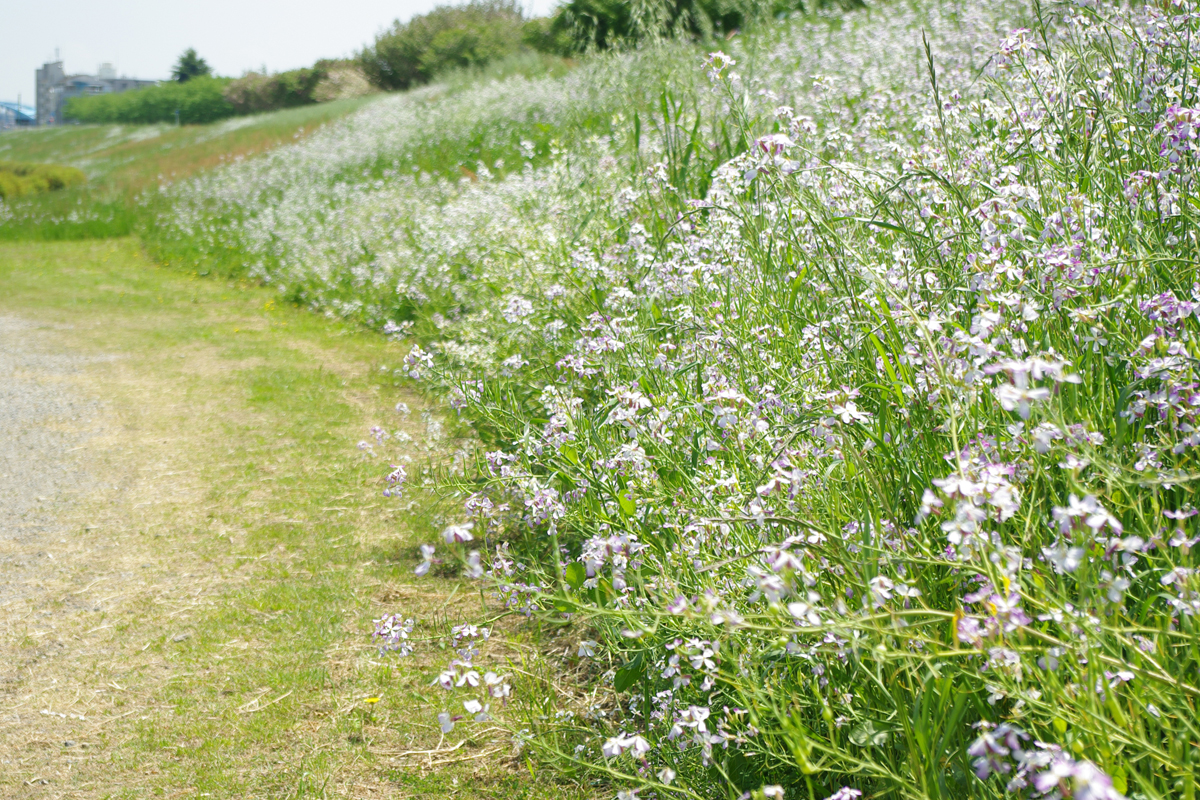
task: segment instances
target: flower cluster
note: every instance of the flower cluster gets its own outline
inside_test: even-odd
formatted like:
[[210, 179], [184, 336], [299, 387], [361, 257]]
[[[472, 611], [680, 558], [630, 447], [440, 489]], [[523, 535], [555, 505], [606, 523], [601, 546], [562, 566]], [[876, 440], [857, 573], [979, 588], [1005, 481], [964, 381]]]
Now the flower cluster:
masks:
[[[463, 504], [439, 544], [422, 550], [418, 573], [455, 557], [511, 611], [584, 630], [563, 655], [587, 686], [553, 714], [532, 700], [525, 745], [622, 782], [626, 797], [668, 786], [696, 796], [922, 796], [990, 797], [1002, 789], [1037, 798], [1172, 797], [1187, 781], [1200, 627], [1200, 533], [1190, 494], [1200, 467], [1200, 283], [1195, 191], [1199, 74], [1191, 64], [1200, 6], [1175, 0], [1164, 5], [1061, 4], [1028, 19], [1021, 3], [914, 3], [827, 19], [794, 19], [732, 41], [702, 62], [672, 45], [597, 61], [564, 79], [496, 84], [422, 107], [419, 94], [390, 101], [261, 165], [248, 163], [181, 189], [170, 226], [181, 237], [246, 253], [264, 278], [312, 306], [406, 334], [404, 375], [447, 397], [450, 412], [479, 435], [477, 453], [446, 474], [440, 489]], [[482, 629], [459, 628], [439, 685], [471, 696], [441, 720], [443, 730], [510, 697], [504, 677], [476, 666]], [[452, 150], [454, 116], [485, 143], [520, 142], [516, 170], [461, 158], [448, 173], [425, 172], [418, 127]], [[246, 203], [241, 180], [272, 186]], [[561, 135], [526, 146], [545, 127]]]

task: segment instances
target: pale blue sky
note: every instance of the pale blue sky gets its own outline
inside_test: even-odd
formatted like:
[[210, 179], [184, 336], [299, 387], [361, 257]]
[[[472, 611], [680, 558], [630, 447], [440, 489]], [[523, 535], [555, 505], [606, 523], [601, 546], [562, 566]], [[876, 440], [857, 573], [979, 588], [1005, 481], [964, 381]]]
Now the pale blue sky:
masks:
[[[19, 93], [24, 104], [33, 105], [35, 68], [53, 58], [56, 46], [68, 73], [94, 73], [101, 62], [113, 62], [119, 74], [148, 79], [166, 79], [179, 53], [192, 46], [221, 74], [237, 76], [250, 69], [284, 70], [311, 65], [317, 58], [349, 56], [395, 19], [404, 19], [442, 4], [446, 0], [286, 0], [103, 0], [0, 0], [0, 101], [15, 101]], [[526, 9], [544, 15], [555, 5], [555, 0], [526, 0]]]

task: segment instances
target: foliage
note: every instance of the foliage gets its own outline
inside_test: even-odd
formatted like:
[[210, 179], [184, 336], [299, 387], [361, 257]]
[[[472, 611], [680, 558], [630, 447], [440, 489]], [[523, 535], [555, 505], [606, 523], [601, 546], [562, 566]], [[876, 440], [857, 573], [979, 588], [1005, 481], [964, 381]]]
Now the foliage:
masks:
[[521, 41], [525, 47], [538, 53], [562, 56], [568, 56], [575, 53], [575, 48], [569, 27], [559, 22], [559, 16], [549, 17], [536, 17], [526, 20], [522, 26]]
[[82, 171], [74, 167], [52, 164], [46, 164], [0, 161], [0, 199], [11, 201], [23, 196], [58, 190], [86, 183], [86, 177]]
[[318, 66], [310, 69], [306, 68], [268, 75], [251, 72], [229, 83], [224, 90], [224, 95], [238, 114], [256, 113], [317, 103], [316, 92], [319, 85], [329, 77], [327, 69]]
[[551, 46], [566, 47], [568, 51], [582, 52], [666, 37], [686, 36], [704, 39], [733, 32], [766, 20], [796, 12], [812, 12], [831, 4], [844, 8], [861, 7], [860, 0], [713, 0], [652, 0], [645, 2], [630, 0], [570, 0], [559, 7], [549, 26], [553, 38]]
[[156, 86], [119, 93], [110, 93], [71, 98], [66, 104], [64, 115], [69, 119], [84, 123], [110, 123], [141, 124], [161, 122], [175, 122], [177, 110], [180, 124], [203, 124], [234, 116], [236, 109], [223, 94], [231, 79], [200, 76], [183, 83], [163, 83]]
[[441, 486], [458, 507], [418, 569], [456, 558], [506, 606], [584, 639], [560, 665], [591, 676], [587, 693], [531, 692], [476, 667], [479, 631], [458, 630], [440, 682], [449, 692], [442, 730], [488, 718], [490, 705], [526, 710], [518, 741], [564, 769], [633, 790], [691, 797], [1167, 798], [1194, 794], [1200, 579], [1197, 570], [1195, 340], [1199, 334], [1195, 184], [1200, 123], [1190, 46], [1200, 24], [1193, 2], [1164, 6], [1040, 5], [1031, 21], [1017, 3], [891, 6], [831, 22], [803, 19], [736, 39], [700, 67], [682, 44], [592, 62], [560, 79], [513, 79], [448, 96], [435, 87], [398, 98], [294, 148], [174, 188], [159, 228], [167, 246], [244, 263], [287, 298], [412, 339], [403, 372], [444, 396], [476, 444], [445, 469]]
[[171, 80], [180, 83], [184, 83], [198, 77], [212, 76], [212, 70], [204, 58], [199, 57], [194, 48], [188, 48], [181, 55], [172, 71]]
[[313, 97], [316, 102], [321, 103], [364, 96], [374, 91], [362, 71], [356, 59], [324, 59], [318, 61], [313, 68], [325, 71], [325, 76], [314, 89]]
[[448, 70], [479, 66], [514, 53], [522, 46], [523, 23], [520, 5], [513, 0], [475, 0], [463, 6], [440, 6], [425, 14], [415, 16], [403, 23], [397, 20], [391, 29], [378, 36], [374, 44], [364, 49], [359, 58], [363, 72], [373, 85], [388, 90], [405, 89], [425, 83], [440, 73]]

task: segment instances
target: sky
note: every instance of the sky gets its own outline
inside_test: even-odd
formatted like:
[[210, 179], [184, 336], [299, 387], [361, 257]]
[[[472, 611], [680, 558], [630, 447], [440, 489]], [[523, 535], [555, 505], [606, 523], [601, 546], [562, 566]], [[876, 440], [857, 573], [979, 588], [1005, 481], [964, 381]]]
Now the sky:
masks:
[[[167, 79], [180, 53], [191, 46], [221, 75], [238, 76], [249, 70], [279, 71], [312, 65], [317, 59], [350, 56], [398, 17], [403, 20], [442, 4], [448, 0], [205, 0], [186, 2], [175, 0], [41, 0], [0, 0], [0, 30], [5, 31], [0, 49], [0, 101], [16, 101], [19, 93], [23, 105], [34, 105], [35, 70], [58, 52], [68, 73], [94, 74], [101, 63], [110, 61], [120, 74], [143, 79]], [[526, 11], [545, 15], [555, 4], [554, 0], [524, 0]]]

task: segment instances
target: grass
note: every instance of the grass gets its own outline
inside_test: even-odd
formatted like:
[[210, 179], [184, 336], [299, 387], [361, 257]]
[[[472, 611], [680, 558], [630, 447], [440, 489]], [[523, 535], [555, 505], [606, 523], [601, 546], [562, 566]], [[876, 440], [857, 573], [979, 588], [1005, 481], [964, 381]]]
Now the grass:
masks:
[[0, 160], [64, 164], [81, 169], [89, 178], [86, 184], [21, 202], [16, 219], [0, 225], [0, 240], [53, 240], [126, 236], [134, 231], [144, 211], [139, 196], [165, 182], [182, 179], [231, 161], [252, 157], [311, 133], [327, 123], [354, 112], [376, 99], [377, 95], [341, 100], [247, 117], [238, 117], [207, 125], [71, 125], [9, 132], [0, 136]]
[[158, 185], [160, 180], [184, 177], [210, 168], [227, 160], [254, 155], [300, 137], [319, 126], [353, 112], [374, 100], [377, 96], [366, 96], [222, 121], [208, 125], [66, 125], [42, 129], [16, 130], [0, 136], [0, 160], [64, 163], [83, 169], [93, 184], [109, 184], [124, 191], [135, 193]]
[[381, 498], [380, 461], [366, 458], [353, 446], [371, 424], [401, 425], [391, 407], [400, 395], [382, 366], [399, 361], [394, 348], [380, 338], [276, 303], [273, 293], [251, 286], [204, 279], [150, 263], [132, 238], [106, 241], [0, 244], [0, 313], [41, 323], [56, 349], [96, 358], [74, 381], [79, 392], [103, 399], [108, 433], [89, 442], [85, 458], [109, 489], [88, 499], [70, 519], [76, 532], [57, 555], [63, 579], [41, 601], [53, 614], [40, 631], [22, 631], [20, 621], [0, 617], [9, 634], [0, 654], [38, 664], [1, 695], [15, 710], [35, 701], [87, 719], [24, 716], [25, 722], [0, 721], [0, 747], [18, 766], [0, 771], [0, 794], [39, 790], [78, 797], [233, 796], [276, 797], [537, 797], [571, 790], [541, 783], [480, 752], [499, 746], [484, 734], [451, 754], [431, 720], [441, 699], [431, 694], [428, 662], [378, 659], [365, 622], [383, 613], [460, 614], [471, 598], [453, 595], [455, 579], [419, 584], [411, 577], [413, 533], [408, 513]]

